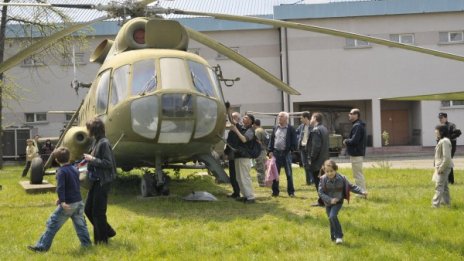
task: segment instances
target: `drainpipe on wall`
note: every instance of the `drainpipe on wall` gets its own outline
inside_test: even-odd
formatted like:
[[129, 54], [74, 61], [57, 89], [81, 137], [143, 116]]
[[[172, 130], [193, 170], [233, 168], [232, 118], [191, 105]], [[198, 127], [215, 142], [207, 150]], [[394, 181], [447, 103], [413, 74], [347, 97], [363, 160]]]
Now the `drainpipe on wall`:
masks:
[[[280, 55], [280, 59], [281, 67], [280, 65], [281, 80], [287, 84], [289, 84], [290, 80], [289, 79], [289, 72], [288, 49], [288, 39], [287, 28], [279, 28], [279, 39]], [[290, 100], [290, 95], [289, 95], [282, 91], [281, 94], [281, 110], [284, 111], [291, 112], [293, 111], [290, 105], [291, 101]]]

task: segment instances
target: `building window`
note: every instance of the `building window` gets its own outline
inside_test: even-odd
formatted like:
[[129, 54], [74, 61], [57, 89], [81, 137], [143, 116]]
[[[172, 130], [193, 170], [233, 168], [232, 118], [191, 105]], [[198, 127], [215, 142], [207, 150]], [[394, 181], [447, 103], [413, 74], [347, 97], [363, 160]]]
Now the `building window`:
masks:
[[[74, 65], [73, 60], [73, 55], [71, 54], [63, 54], [63, 58], [61, 64], [63, 66], [72, 66]], [[84, 57], [84, 53], [82, 52], [76, 52], [74, 56], [76, 65], [85, 65], [86, 63]]]
[[444, 100], [446, 101], [441, 101], [442, 108], [443, 107], [454, 107], [459, 106], [459, 107], [463, 106], [464, 108], [464, 100]]
[[[229, 59], [228, 57], [221, 53], [217, 53], [216, 60], [225, 60]], [[239, 47], [229, 47], [229, 48], [238, 53], [239, 53]]]
[[464, 31], [450, 31], [448, 32], [439, 32], [439, 43], [442, 44], [447, 44], [464, 43]]
[[25, 113], [26, 123], [30, 123], [45, 122], [47, 121], [47, 114], [45, 113]]
[[406, 44], [414, 44], [415, 40], [414, 38], [414, 34], [391, 34], [390, 36], [390, 40], [392, 41], [401, 43]]
[[346, 49], [359, 48], [370, 48], [371, 46], [369, 42], [357, 39], [346, 38], [346, 43], [345, 47]]
[[21, 67], [32, 67], [43, 66], [45, 65], [44, 61], [40, 58], [33, 56], [27, 57], [29, 58], [24, 59], [21, 65]]

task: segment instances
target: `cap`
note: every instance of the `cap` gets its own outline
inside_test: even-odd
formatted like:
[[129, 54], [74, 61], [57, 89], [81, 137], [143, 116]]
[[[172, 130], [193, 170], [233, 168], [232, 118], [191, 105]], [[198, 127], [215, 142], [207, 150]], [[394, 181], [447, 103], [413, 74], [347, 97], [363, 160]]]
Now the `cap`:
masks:
[[441, 112], [438, 114], [439, 119], [440, 118], [444, 117], [447, 118], [447, 113]]

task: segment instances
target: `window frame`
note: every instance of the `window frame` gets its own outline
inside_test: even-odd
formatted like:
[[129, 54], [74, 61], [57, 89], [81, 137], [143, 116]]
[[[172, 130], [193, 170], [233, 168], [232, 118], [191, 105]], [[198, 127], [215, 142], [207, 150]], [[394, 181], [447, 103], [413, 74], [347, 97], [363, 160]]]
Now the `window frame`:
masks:
[[[450, 45], [451, 44], [464, 44], [464, 31], [442, 31], [444, 32], [439, 32], [439, 40], [438, 44]], [[454, 34], [452, 33], [457, 33], [461, 35], [461, 39], [456, 41], [451, 39], [451, 34]], [[443, 39], [443, 34], [446, 34], [446, 39], [444, 42]]]
[[[370, 42], [357, 39], [349, 38], [345, 38], [345, 44], [344, 49], [359, 49], [368, 48], [372, 48], [372, 46]], [[353, 45], [348, 45], [349, 41], [353, 41]], [[359, 44], [363, 42], [367, 43], [365, 44]]]
[[[216, 60], [229, 60], [229, 58], [223, 54], [218, 52], [217, 53], [215, 59]], [[241, 49], [238, 47], [227, 47], [230, 49], [238, 53], [240, 53], [239, 50]]]
[[[442, 100], [441, 103], [441, 107], [444, 108], [464, 108], [464, 101], [462, 100]], [[458, 102], [463, 103], [461, 104], [455, 104], [453, 103]]]
[[[390, 34], [390, 40], [396, 42], [404, 44], [414, 45], [415, 43], [415, 37], [414, 33], [402, 33], [400, 34]], [[406, 42], [402, 39], [406, 37], [411, 37], [412, 39], [412, 41], [410, 42]]]
[[[29, 124], [40, 123], [47, 123], [48, 121], [47, 112], [30, 112], [28, 113], [24, 113], [25, 119], [25, 123]], [[28, 115], [32, 115], [33, 117], [33, 121], [28, 121]], [[38, 119], [39, 117], [37, 116], [44, 116], [44, 120], [40, 120]]]

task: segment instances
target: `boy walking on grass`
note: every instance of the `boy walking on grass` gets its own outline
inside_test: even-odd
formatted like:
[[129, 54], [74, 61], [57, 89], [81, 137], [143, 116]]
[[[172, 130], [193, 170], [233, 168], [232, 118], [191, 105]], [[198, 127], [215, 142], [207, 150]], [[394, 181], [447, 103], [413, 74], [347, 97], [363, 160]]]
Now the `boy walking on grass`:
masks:
[[60, 147], [53, 152], [56, 160], [60, 165], [57, 174], [57, 190], [58, 198], [56, 202], [57, 207], [46, 222], [46, 229], [36, 244], [32, 246], [28, 246], [28, 249], [37, 252], [45, 252], [49, 250], [52, 244], [53, 238], [68, 218], [72, 219], [75, 230], [83, 248], [91, 245], [89, 234], [84, 216], [84, 205], [80, 192], [79, 173], [76, 167], [69, 163], [70, 153], [68, 149], [64, 147]]
[[343, 241], [343, 234], [341, 225], [338, 219], [338, 213], [342, 208], [344, 199], [349, 200], [349, 193], [350, 191], [367, 197], [367, 193], [357, 186], [348, 182], [348, 180], [342, 175], [337, 172], [338, 168], [337, 164], [332, 160], [326, 160], [321, 170], [321, 174], [325, 174], [321, 178], [318, 191], [320, 197], [323, 201], [326, 207], [326, 212], [330, 222], [330, 230], [331, 240], [340, 245]]

